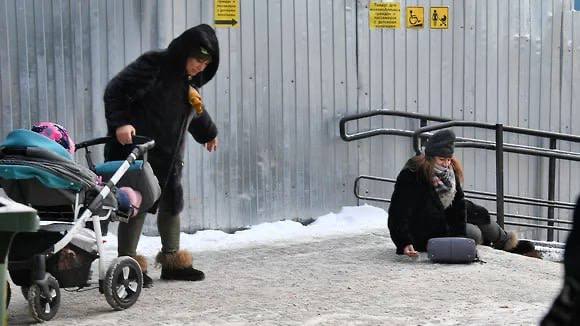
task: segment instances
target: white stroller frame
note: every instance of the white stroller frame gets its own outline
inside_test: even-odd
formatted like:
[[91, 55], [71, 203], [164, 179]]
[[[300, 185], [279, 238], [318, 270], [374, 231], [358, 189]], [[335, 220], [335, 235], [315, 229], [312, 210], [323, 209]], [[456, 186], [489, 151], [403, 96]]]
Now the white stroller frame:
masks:
[[[112, 209], [107, 210], [107, 214], [104, 216], [100, 216], [92, 213], [96, 206], [105, 198], [110, 194], [111, 190], [119, 181], [129, 168], [131, 164], [135, 161], [138, 156], [135, 151], [130, 154], [128, 159], [124, 161], [120, 167], [103, 187], [97, 196], [83, 212], [81, 216], [77, 219], [78, 213], [83, 206], [78, 204], [78, 194], [76, 195], [75, 206], [75, 222], [72, 228], [68, 230], [66, 235], [54, 245], [54, 253], [58, 252], [71, 242], [72, 238], [78, 233], [79, 229], [84, 228], [84, 226], [89, 220], [92, 221], [96, 238], [97, 251], [99, 256], [98, 262], [99, 280], [100, 284], [104, 280], [106, 272], [102, 257], [103, 257], [103, 246], [101, 226], [100, 221], [108, 220], [112, 212]], [[51, 222], [49, 221], [41, 221], [41, 225], [45, 222]]]
[[[73, 222], [64, 221], [53, 221], [44, 219], [40, 221], [41, 230], [56, 232], [64, 230], [57, 225], [67, 225], [65, 235], [50, 248], [39, 254], [34, 254], [30, 261], [31, 265], [32, 282], [29, 288], [22, 287], [22, 292], [27, 298], [32, 317], [38, 321], [46, 321], [52, 319], [56, 314], [60, 305], [60, 295], [59, 282], [46, 271], [46, 257], [56, 254], [65, 248], [88, 222], [92, 222], [95, 235], [98, 258], [98, 268], [99, 292], [104, 293], [108, 303], [116, 310], [123, 310], [129, 308], [138, 300], [142, 287], [142, 272], [138, 263], [132, 258], [127, 256], [115, 258], [107, 270], [103, 260], [104, 247], [101, 222], [109, 219], [115, 208], [103, 206], [104, 199], [109, 195], [137, 158], [142, 155], [146, 158], [147, 151], [155, 146], [155, 142], [151, 139], [135, 136], [136, 140], [146, 141], [145, 143], [137, 145], [87, 206], [80, 203], [79, 192], [75, 194], [73, 213]], [[93, 171], [94, 167], [91, 159], [89, 147], [98, 144], [103, 144], [111, 140], [111, 137], [103, 137], [78, 144], [77, 149], [85, 148], [87, 162]], [[118, 216], [117, 220], [128, 221]], [[13, 262], [17, 265], [24, 262]], [[105, 214], [98, 214], [99, 210]]]

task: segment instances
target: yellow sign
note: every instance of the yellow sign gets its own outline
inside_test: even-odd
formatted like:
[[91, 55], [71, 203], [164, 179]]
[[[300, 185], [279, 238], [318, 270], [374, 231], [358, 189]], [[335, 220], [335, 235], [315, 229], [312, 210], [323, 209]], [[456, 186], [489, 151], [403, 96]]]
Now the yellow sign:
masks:
[[380, 28], [385, 28], [396, 29], [400, 28], [400, 19], [401, 15], [399, 2], [389, 2], [385, 3], [379, 2], [371, 2], [369, 6], [369, 25], [371, 29]]
[[214, 23], [216, 27], [239, 27], [239, 11], [240, 13], [239, 4], [239, 0], [214, 0]]
[[449, 12], [449, 7], [430, 7], [430, 29], [448, 29], [450, 21]]
[[424, 7], [418, 7], [408, 6], [406, 11], [407, 11], [406, 19], [407, 23], [407, 25], [406, 23], [407, 28], [423, 28], [424, 24]]

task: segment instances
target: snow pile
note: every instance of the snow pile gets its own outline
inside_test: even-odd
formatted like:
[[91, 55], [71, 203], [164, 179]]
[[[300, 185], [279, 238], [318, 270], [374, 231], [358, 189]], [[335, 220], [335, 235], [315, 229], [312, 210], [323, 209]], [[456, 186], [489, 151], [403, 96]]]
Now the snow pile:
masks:
[[542, 259], [557, 262], [562, 262], [563, 258], [565, 245], [564, 243], [543, 241], [530, 240], [535, 244], [536, 250], [542, 254]]
[[[316, 218], [314, 222], [308, 225], [304, 225], [298, 222], [287, 220], [266, 223], [250, 226], [246, 230], [238, 231], [232, 234], [217, 230], [209, 230], [199, 231], [194, 234], [181, 233], [181, 248], [194, 252], [215, 251], [266, 245], [309, 242], [336, 236], [361, 234], [379, 230], [388, 233], [387, 221], [388, 217], [387, 212], [380, 208], [368, 205], [343, 207], [338, 213], [330, 213]], [[544, 260], [560, 262], [563, 260], [563, 244], [559, 243], [531, 240], [542, 255]], [[161, 248], [160, 237], [142, 236], [138, 248], [138, 253], [153, 258]], [[116, 257], [117, 235], [109, 234], [106, 238], [105, 257]]]
[[[258, 224], [247, 229], [230, 234], [217, 230], [209, 230], [199, 231], [194, 234], [181, 233], [181, 248], [195, 252], [224, 250], [271, 244], [308, 242], [315, 240], [334, 236], [359, 234], [377, 230], [387, 230], [387, 214], [383, 209], [368, 205], [361, 206], [343, 207], [339, 213], [330, 213], [316, 218], [314, 222], [306, 226], [298, 222], [287, 220]], [[150, 257], [155, 256], [161, 247], [160, 237], [142, 236], [139, 243], [138, 252], [143, 255]], [[115, 235], [109, 234], [106, 238], [106, 256], [116, 255], [117, 240]]]

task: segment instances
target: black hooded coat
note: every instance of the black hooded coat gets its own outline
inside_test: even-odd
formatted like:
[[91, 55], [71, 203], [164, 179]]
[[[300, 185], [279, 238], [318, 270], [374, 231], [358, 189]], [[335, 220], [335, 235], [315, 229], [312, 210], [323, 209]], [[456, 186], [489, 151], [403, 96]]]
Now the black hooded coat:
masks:
[[[115, 137], [116, 128], [125, 125], [134, 125], [137, 135], [150, 137], [157, 143], [148, 155], [149, 161], [162, 189], [162, 196], [169, 196], [174, 200], [172, 214], [178, 214], [183, 208], [183, 191], [181, 183], [185, 139], [184, 135], [188, 131], [198, 143], [204, 144], [217, 137], [217, 129], [206, 109], [197, 116], [188, 100], [188, 89], [190, 85], [197, 89], [213, 78], [219, 66], [219, 47], [215, 31], [208, 25], [202, 24], [187, 30], [171, 42], [165, 50], [146, 52], [126, 67], [109, 82], [104, 93], [104, 100], [108, 135]], [[201, 45], [210, 53], [212, 59], [204, 71], [189, 80], [185, 70], [187, 58], [198, 52]], [[105, 145], [105, 160], [125, 160], [132, 146], [124, 146], [116, 142]]]

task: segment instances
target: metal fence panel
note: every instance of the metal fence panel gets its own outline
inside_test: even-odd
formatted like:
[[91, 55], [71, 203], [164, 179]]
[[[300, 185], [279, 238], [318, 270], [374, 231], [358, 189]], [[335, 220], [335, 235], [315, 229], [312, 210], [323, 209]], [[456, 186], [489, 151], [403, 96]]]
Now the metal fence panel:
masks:
[[[190, 139], [187, 143], [184, 181], [186, 201], [182, 227], [186, 232], [207, 228], [231, 229], [285, 218], [306, 219], [356, 203], [351, 193], [354, 177], [360, 173], [394, 178], [412, 152], [409, 139], [398, 137], [379, 137], [346, 144], [338, 137], [338, 120], [345, 115], [381, 108], [437, 115], [458, 119], [491, 122], [577, 134], [580, 116], [579, 16], [569, 0], [531, 1], [473, 0], [401, 1], [401, 29], [369, 29], [368, 0], [310, 1], [240, 0], [240, 27], [217, 29], [223, 58], [216, 78], [202, 89], [204, 100], [220, 129], [220, 150], [211, 155]], [[65, 124], [77, 141], [106, 134], [102, 96], [107, 81], [142, 52], [164, 46], [188, 27], [213, 21], [213, 1], [191, 0], [168, 1], [146, 0], [115, 1], [111, 0], [77, 1], [7, 0], [0, 3], [0, 136], [43, 119]], [[547, 198], [547, 160], [507, 154], [506, 161], [506, 193]], [[457, 152], [466, 167], [466, 187], [495, 192], [495, 162], [493, 153], [466, 149]], [[423, 6], [428, 22], [430, 6], [449, 6], [450, 26], [448, 30], [405, 29], [405, 6]], [[575, 180], [580, 172], [576, 163], [558, 162], [557, 200], [573, 201], [580, 190]], [[375, 128], [418, 128], [418, 124], [403, 118], [366, 119], [349, 126], [349, 130]], [[547, 141], [533, 137], [509, 135], [507, 141], [547, 146]], [[492, 132], [463, 128], [458, 134], [492, 140]], [[545, 210], [510, 205], [508, 209], [523, 214], [545, 214]], [[365, 187], [362, 192], [391, 194], [388, 186], [373, 184]], [[146, 233], [156, 233], [155, 220], [146, 223]], [[580, 151], [580, 146], [561, 143], [559, 148]], [[557, 209], [556, 216], [569, 214]]]

